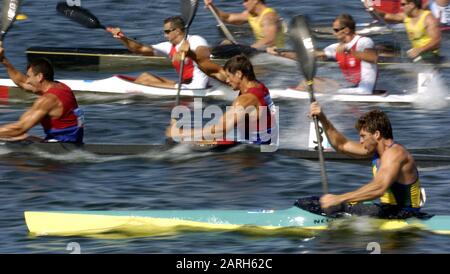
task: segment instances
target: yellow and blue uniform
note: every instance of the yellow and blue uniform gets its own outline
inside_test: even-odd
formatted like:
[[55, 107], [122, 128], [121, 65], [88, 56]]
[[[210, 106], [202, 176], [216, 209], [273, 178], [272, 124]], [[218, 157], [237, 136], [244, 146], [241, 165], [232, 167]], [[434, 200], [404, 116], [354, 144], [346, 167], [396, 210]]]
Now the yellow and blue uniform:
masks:
[[[423, 10], [417, 22], [414, 25], [411, 17], [405, 17], [404, 22], [405, 26], [408, 37], [411, 42], [413, 48], [418, 48], [422, 47], [426, 45], [432, 41], [432, 39], [428, 33], [425, 24], [425, 19], [431, 12], [427, 10]], [[434, 50], [432, 51], [423, 53], [424, 57], [428, 57], [425, 55], [439, 55], [439, 50]]]
[[[251, 27], [255, 37], [256, 41], [258, 41], [264, 38], [264, 35], [262, 25], [262, 20], [264, 16], [268, 13], [272, 12], [276, 13], [275, 9], [270, 8], [266, 8], [259, 16], [255, 16], [249, 15], [248, 20], [248, 22]], [[284, 30], [284, 26], [282, 24], [282, 29], [278, 32], [276, 37], [275, 46], [279, 48], [283, 48], [285, 44]]]
[[[419, 210], [421, 201], [420, 193], [421, 193], [420, 183], [418, 171], [417, 172], [416, 180], [410, 184], [401, 184], [397, 182], [392, 183], [388, 190], [380, 198], [381, 204], [394, 206], [398, 207], [402, 209], [411, 210]], [[376, 152], [372, 161], [373, 173], [374, 177], [375, 176], [380, 165], [380, 156]]]

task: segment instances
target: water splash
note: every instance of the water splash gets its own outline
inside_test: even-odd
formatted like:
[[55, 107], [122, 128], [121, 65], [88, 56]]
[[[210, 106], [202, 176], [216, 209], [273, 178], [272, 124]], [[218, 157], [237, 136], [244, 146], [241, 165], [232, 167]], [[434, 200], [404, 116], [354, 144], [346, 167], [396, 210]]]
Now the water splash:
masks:
[[447, 96], [448, 98], [448, 88], [444, 82], [441, 76], [437, 71], [431, 70], [426, 70], [422, 75], [427, 77], [423, 81], [419, 81], [417, 89], [418, 91], [416, 100], [414, 100], [413, 105], [416, 107], [425, 109], [430, 110], [437, 110], [446, 108], [448, 105]]

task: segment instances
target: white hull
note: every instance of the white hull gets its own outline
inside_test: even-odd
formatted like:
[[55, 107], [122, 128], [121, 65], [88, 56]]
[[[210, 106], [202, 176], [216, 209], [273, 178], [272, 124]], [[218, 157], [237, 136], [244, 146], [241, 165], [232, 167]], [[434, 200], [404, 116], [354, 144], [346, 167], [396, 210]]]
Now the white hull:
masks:
[[[177, 89], [155, 87], [137, 84], [117, 76], [113, 76], [108, 78], [97, 80], [59, 80], [67, 85], [77, 92], [81, 93], [92, 92], [96, 93], [137, 94], [162, 97], [163, 96], [174, 97], [177, 93]], [[420, 99], [421, 94], [379, 95], [358, 95], [331, 93], [315, 93], [316, 97], [334, 101], [369, 103], [412, 103]], [[195, 97], [218, 97], [232, 99], [236, 97], [238, 93], [226, 87], [213, 87], [205, 89], [181, 89], [180, 96]], [[281, 99], [292, 99], [309, 100], [309, 93], [305, 91], [301, 91], [288, 88], [289, 89], [271, 89], [270, 91], [272, 98]], [[10, 79], [0, 79], [0, 86], [17, 87]], [[450, 96], [445, 98], [450, 101]]]

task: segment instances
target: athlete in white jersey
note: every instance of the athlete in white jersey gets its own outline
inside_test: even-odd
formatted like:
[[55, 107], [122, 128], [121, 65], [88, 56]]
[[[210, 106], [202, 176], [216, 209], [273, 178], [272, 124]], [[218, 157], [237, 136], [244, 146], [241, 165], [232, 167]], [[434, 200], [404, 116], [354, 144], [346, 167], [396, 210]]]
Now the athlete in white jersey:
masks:
[[[180, 55], [178, 50], [184, 38], [185, 32], [184, 28], [185, 24], [183, 20], [180, 16], [175, 16], [164, 19], [164, 35], [167, 41], [152, 46], [144, 45], [128, 38], [121, 32], [119, 28], [108, 28], [108, 31], [112, 33], [114, 37], [118, 39], [132, 52], [144, 55], [151, 56], [166, 54], [171, 60], [173, 66], [179, 75], [181, 66]], [[199, 69], [197, 63], [187, 57], [184, 61], [184, 66], [182, 78], [182, 88], [199, 89], [206, 88], [208, 84], [208, 76]], [[135, 81], [136, 83], [153, 86], [168, 88], [176, 88], [178, 84], [173, 80], [146, 72], [143, 72]], [[210, 59], [210, 52], [207, 42], [201, 37], [196, 35], [192, 35], [187, 38], [198, 60], [206, 59]]]
[[[189, 88], [193, 89], [204, 88], [206, 87], [208, 83], [209, 77], [199, 69], [197, 62], [193, 62], [192, 80], [188, 83], [184, 83], [181, 88]], [[156, 50], [154, 54], [158, 56], [162, 54], [163, 55], [171, 57], [171, 52], [174, 46], [171, 42], [163, 42], [158, 44], [152, 45], [152, 47]], [[192, 51], [196, 51], [200, 47], [208, 47], [206, 40], [200, 36], [196, 35], [188, 35], [187, 39], [190, 45]], [[177, 53], [182, 42], [180, 42], [174, 47]]]
[[337, 51], [341, 44], [342, 43], [336, 43], [326, 47], [323, 51], [327, 58], [337, 60], [342, 71], [345, 77], [350, 84], [350, 86], [346, 88], [342, 88], [337, 91], [340, 93], [365, 94], [371, 94], [375, 86], [377, 75], [377, 64], [353, 57], [351, 53], [354, 52], [363, 52], [367, 49], [374, 49], [374, 44], [373, 40], [367, 37], [363, 37], [356, 34], [351, 41], [345, 44], [345, 49], [343, 53]]
[[[342, 14], [335, 19], [332, 26], [338, 42], [327, 47], [323, 50], [315, 50], [316, 57], [324, 59], [335, 59], [337, 62], [347, 82], [344, 86], [331, 79], [318, 77], [314, 78], [314, 84], [315, 90], [320, 92], [335, 91], [339, 93], [354, 94], [372, 94], [377, 80], [377, 63], [378, 55], [374, 48], [374, 42], [369, 38], [356, 35], [355, 30], [355, 22], [351, 16], [347, 14]], [[267, 52], [288, 58], [297, 59], [295, 52], [278, 52], [273, 48], [268, 48]], [[296, 89], [301, 90], [306, 90], [306, 85], [304, 81], [298, 85]]]

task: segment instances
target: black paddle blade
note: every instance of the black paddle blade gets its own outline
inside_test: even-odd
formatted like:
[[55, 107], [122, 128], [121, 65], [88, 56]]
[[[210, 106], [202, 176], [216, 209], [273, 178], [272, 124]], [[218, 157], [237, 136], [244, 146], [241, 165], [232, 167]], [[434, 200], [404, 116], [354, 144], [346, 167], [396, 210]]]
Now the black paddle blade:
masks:
[[11, 26], [15, 19], [20, 5], [20, 1], [18, 0], [4, 0], [3, 3], [1, 15], [2, 15], [1, 22], [1, 32], [0, 41], [2, 41], [5, 35]]
[[98, 18], [94, 15], [88, 10], [84, 8], [77, 6], [70, 6], [65, 2], [59, 2], [56, 7], [57, 11], [62, 14], [66, 17], [80, 24], [85, 27], [90, 28], [100, 28], [105, 29], [105, 27], [99, 22]]
[[191, 25], [196, 13], [198, 6], [198, 0], [181, 0], [180, 5], [181, 3], [181, 13], [182, 17], [185, 22], [185, 25], [186, 33], [190, 26]]
[[316, 73], [315, 48], [315, 42], [310, 32], [306, 17], [302, 15], [298, 15], [291, 20], [290, 25], [289, 36], [293, 43], [297, 58], [301, 71], [305, 78], [309, 81], [313, 80]]

